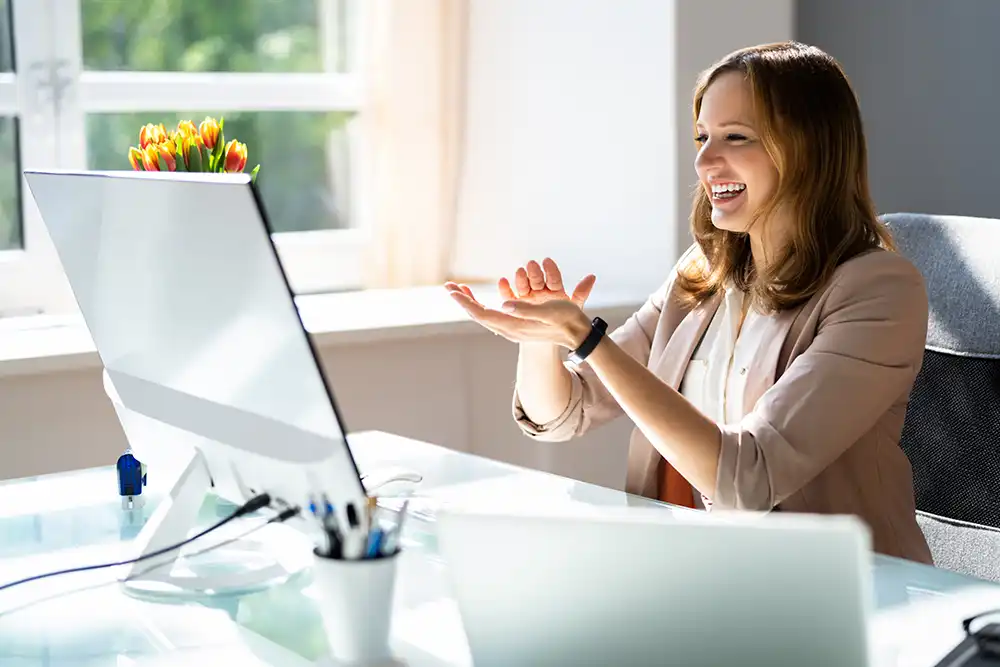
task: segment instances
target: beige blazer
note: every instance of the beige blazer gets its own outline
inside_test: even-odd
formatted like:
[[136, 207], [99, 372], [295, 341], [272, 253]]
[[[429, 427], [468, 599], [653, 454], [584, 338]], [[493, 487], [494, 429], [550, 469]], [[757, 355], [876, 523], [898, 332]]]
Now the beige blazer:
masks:
[[[911, 466], [898, 445], [910, 390], [921, 365], [927, 329], [928, 301], [922, 277], [911, 263], [898, 254], [875, 249], [841, 264], [826, 287], [803, 305], [768, 317], [766, 341], [748, 371], [742, 421], [736, 426], [721, 426], [721, 450], [713, 506], [722, 509], [772, 510], [857, 515], [871, 527], [874, 551], [930, 564], [929, 548], [916, 522]], [[678, 388], [695, 348], [720, 304], [719, 295], [690, 310], [673, 297], [676, 266], [669, 279], [638, 311], [610, 335], [615, 342], [673, 388]], [[573, 369], [572, 398], [564, 413], [548, 424], [535, 424], [524, 414], [515, 391], [514, 416], [524, 433], [541, 440], [567, 440], [625, 413], [586, 364], [580, 369]], [[632, 430], [625, 487], [628, 492], [657, 499], [665, 461], [639, 429]], [[696, 252], [692, 246], [677, 266]]]

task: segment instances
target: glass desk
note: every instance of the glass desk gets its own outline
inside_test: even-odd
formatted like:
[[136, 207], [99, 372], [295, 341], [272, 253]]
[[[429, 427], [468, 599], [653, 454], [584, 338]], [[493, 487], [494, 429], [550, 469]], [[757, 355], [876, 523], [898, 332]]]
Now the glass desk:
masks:
[[[125, 594], [115, 582], [116, 571], [107, 570], [55, 578], [0, 592], [0, 667], [122, 667], [239, 665], [243, 667], [307, 667], [328, 652], [309, 571], [277, 587], [243, 596], [218, 597], [170, 603], [146, 601]], [[128, 545], [156, 507], [162, 487], [152, 468], [144, 508], [122, 510], [113, 468], [109, 467], [0, 483], [0, 583], [33, 573], [132, 556]], [[878, 665], [931, 667], [962, 638], [961, 618], [1000, 605], [1000, 586], [906, 561], [875, 556], [876, 612], [869, 625]], [[502, 494], [530, 499], [538, 504], [655, 505], [659, 503], [601, 487], [496, 462], [388, 434], [364, 433], [350, 438], [361, 469], [371, 469], [385, 463], [416, 469], [426, 477], [418, 493], [434, 502]], [[457, 609], [448, 594], [441, 561], [437, 558], [432, 517], [424, 514], [419, 497], [413, 501], [403, 538], [406, 550], [399, 564], [393, 623], [393, 644], [402, 664], [416, 666], [471, 665]], [[205, 524], [229, 513], [233, 508], [209, 498], [201, 512]], [[220, 531], [194, 547], [202, 547], [224, 538]], [[272, 526], [287, 537], [288, 527]]]

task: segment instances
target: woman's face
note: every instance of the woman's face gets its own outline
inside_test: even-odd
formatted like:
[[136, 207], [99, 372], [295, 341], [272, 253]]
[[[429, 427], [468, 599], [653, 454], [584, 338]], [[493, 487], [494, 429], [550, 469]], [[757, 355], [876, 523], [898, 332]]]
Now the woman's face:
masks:
[[757, 132], [751, 88], [741, 72], [726, 72], [712, 82], [704, 93], [696, 126], [697, 142], [700, 146], [695, 162], [696, 171], [712, 205], [712, 222], [718, 228], [734, 232], [747, 232], [755, 213], [767, 203], [778, 186], [778, 171], [761, 142]]

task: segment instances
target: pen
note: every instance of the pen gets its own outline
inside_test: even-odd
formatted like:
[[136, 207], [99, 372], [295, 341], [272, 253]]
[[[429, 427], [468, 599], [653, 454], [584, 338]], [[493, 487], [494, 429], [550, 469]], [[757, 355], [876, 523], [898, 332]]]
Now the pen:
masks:
[[372, 559], [379, 556], [384, 533], [381, 528], [373, 528], [369, 537], [368, 546], [366, 554], [366, 558]]
[[320, 505], [311, 500], [309, 506], [310, 512], [319, 519], [325, 539], [323, 552], [324, 557], [339, 559], [343, 558], [343, 538], [337, 522], [334, 508], [324, 494]]

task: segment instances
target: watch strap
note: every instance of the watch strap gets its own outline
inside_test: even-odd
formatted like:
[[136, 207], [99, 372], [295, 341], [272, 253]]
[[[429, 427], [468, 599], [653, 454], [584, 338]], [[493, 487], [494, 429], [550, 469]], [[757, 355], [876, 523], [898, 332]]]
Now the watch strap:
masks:
[[588, 335], [576, 350], [570, 351], [569, 358], [571, 362], [578, 365], [584, 361], [593, 351], [597, 346], [605, 335], [608, 327], [607, 323], [601, 317], [595, 317], [591, 324], [591, 329]]

